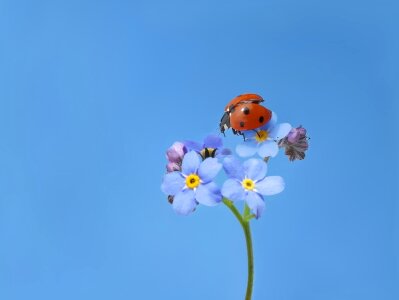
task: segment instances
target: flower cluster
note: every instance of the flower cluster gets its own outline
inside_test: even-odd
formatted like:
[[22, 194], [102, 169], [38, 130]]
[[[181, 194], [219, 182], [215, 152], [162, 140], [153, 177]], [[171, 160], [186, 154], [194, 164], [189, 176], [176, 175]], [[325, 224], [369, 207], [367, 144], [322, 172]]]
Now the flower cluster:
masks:
[[[177, 214], [188, 215], [195, 211], [199, 204], [210, 207], [223, 203], [230, 209], [239, 222], [244, 232], [247, 247], [248, 267], [248, 279], [245, 299], [252, 300], [254, 266], [252, 241], [250, 227], [251, 220], [260, 218], [265, 210], [265, 197], [275, 195], [285, 190], [285, 182], [281, 176], [267, 176], [270, 160], [278, 155], [279, 150], [283, 148], [290, 161], [305, 159], [305, 152], [308, 148], [308, 139], [306, 129], [301, 126], [294, 128], [288, 123], [278, 123], [276, 114], [259, 103], [264, 101], [262, 97], [256, 94], [242, 94], [230, 101], [226, 106], [219, 125], [220, 131], [223, 135], [227, 129], [232, 128], [233, 134], [243, 136], [245, 140], [235, 146], [236, 155], [229, 149], [223, 146], [223, 141], [220, 136], [213, 134], [206, 136], [203, 141], [199, 142], [189, 140], [176, 142], [166, 151], [167, 165], [161, 186], [161, 190], [167, 195], [169, 202]], [[238, 202], [244, 202], [242, 214], [234, 205]], [[219, 174], [223, 174], [222, 181], [217, 179]]]
[[[266, 176], [268, 166], [266, 162], [270, 158], [276, 156], [281, 148], [285, 148], [285, 153], [291, 160], [304, 158], [304, 152], [308, 149], [306, 131], [303, 127], [293, 128], [289, 123], [282, 123], [278, 124], [276, 115], [273, 111], [271, 120], [257, 130], [243, 131], [244, 141], [236, 146], [236, 153], [241, 157], [248, 160], [241, 161], [230, 149], [223, 147], [223, 140], [218, 135], [210, 134], [201, 142], [190, 141], [176, 142], [166, 151], [167, 165], [161, 188], [164, 193], [168, 195], [168, 199], [176, 213], [183, 215], [188, 215], [194, 211], [199, 204], [206, 206], [214, 206], [226, 199], [234, 202], [243, 201], [255, 218], [260, 218], [265, 207], [265, 197], [277, 194], [283, 191], [285, 187], [284, 179], [279, 176]], [[225, 176], [225, 182], [219, 187], [215, 180], [223, 169]], [[254, 154], [261, 158], [253, 158]]]

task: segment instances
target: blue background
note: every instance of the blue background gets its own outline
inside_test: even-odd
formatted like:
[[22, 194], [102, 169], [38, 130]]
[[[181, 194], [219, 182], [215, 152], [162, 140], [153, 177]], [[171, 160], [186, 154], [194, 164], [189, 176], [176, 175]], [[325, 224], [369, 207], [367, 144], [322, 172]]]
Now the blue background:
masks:
[[[267, 199], [267, 210], [260, 220], [252, 222], [256, 268], [254, 299], [295, 300], [398, 299], [399, 231], [397, 131], [398, 109], [398, 6], [392, 1], [289, 1], [3, 1], [0, 9], [0, 299], [243, 299], [246, 282], [246, 256], [244, 239], [240, 226], [226, 207], [200, 207], [189, 218], [175, 215], [159, 188], [165, 166], [164, 150], [176, 140], [189, 139], [200, 140], [210, 132], [215, 132], [225, 104], [236, 95], [247, 92], [260, 93], [266, 100], [266, 105], [278, 113], [280, 120], [307, 127], [311, 140], [306, 161], [290, 163], [282, 153], [270, 163], [269, 174], [284, 176], [286, 183], [285, 192]], [[233, 145], [241, 140], [229, 135], [225, 143]]]

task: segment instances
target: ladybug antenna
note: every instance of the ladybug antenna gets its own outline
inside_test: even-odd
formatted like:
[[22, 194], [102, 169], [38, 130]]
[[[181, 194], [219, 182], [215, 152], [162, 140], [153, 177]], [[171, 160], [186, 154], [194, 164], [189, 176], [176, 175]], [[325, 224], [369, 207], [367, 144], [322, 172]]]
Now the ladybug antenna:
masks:
[[261, 137], [259, 133], [256, 129], [253, 129], [253, 131], [256, 131], [254, 132], [258, 135], [259, 139]]

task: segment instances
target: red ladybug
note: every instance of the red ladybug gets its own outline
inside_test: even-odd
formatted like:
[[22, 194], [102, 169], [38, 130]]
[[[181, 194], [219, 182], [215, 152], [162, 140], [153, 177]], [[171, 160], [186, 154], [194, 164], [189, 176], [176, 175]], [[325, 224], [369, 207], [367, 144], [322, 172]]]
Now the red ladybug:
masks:
[[268, 122], [271, 118], [272, 114], [272, 111], [259, 104], [264, 101], [262, 97], [256, 94], [244, 94], [238, 96], [233, 99], [227, 104], [225, 108], [225, 112], [222, 117], [219, 126], [220, 126], [220, 130], [224, 135], [224, 132], [230, 128], [232, 128], [233, 133], [237, 135], [243, 135], [241, 131], [249, 130], [253, 130], [262, 126]]

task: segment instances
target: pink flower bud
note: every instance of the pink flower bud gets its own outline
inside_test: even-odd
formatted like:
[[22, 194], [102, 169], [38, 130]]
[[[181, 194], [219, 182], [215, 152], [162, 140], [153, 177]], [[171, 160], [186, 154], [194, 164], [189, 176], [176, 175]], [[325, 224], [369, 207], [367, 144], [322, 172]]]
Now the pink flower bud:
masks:
[[187, 150], [183, 143], [177, 142], [175, 142], [166, 152], [166, 158], [167, 158], [169, 162], [180, 163], [183, 159], [184, 155], [187, 151]]
[[177, 171], [181, 171], [181, 164], [173, 162], [169, 162], [166, 166], [166, 169], [168, 173], [171, 172]]
[[302, 138], [306, 137], [306, 129], [300, 126], [301, 127], [296, 128], [292, 128], [288, 135], [287, 136], [287, 140], [291, 143], [298, 143]]
[[306, 135], [306, 129], [301, 126], [296, 128], [292, 128], [288, 135], [283, 139], [279, 141], [279, 148], [285, 148], [285, 153], [288, 157], [290, 161], [301, 160], [305, 158], [305, 152], [308, 148], [308, 138]]

